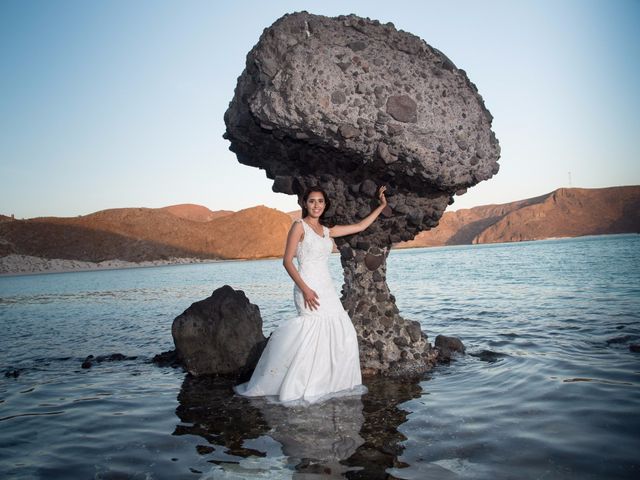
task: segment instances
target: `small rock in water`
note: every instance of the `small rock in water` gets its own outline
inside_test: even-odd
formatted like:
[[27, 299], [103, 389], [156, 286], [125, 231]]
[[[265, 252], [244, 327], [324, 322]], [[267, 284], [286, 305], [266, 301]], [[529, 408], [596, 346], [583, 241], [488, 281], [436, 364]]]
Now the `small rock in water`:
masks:
[[632, 352], [636, 353], [640, 353], [640, 344], [630, 344], [629, 346], [629, 350]]
[[158, 365], [158, 366], [165, 367], [169, 366], [174, 368], [182, 366], [178, 358], [177, 354], [175, 350], [171, 350], [169, 351], [163, 352], [154, 356], [152, 362]]
[[497, 362], [500, 358], [509, 356], [503, 353], [487, 350], [483, 350], [479, 352], [470, 353], [470, 355], [478, 358], [482, 361], [492, 363]]
[[20, 374], [20, 370], [18, 369], [10, 369], [5, 371], [5, 377], [10, 378], [10, 377], [17, 378]]
[[137, 359], [137, 356], [127, 356], [120, 353], [114, 353], [112, 354], [99, 356], [94, 360], [100, 363], [104, 361], [114, 361], [129, 360], [133, 360]]
[[86, 369], [91, 368], [92, 366], [92, 361], [94, 357], [93, 355], [88, 355], [90, 356], [87, 356], [81, 365], [81, 368]]
[[634, 338], [630, 335], [624, 335], [622, 336], [616, 337], [606, 340], [607, 345], [624, 343]]
[[81, 368], [85, 369], [89, 369], [93, 366], [93, 362], [101, 363], [105, 361], [114, 361], [129, 360], [133, 360], [137, 359], [137, 356], [133, 356], [129, 357], [120, 353], [114, 353], [107, 355], [102, 355], [95, 358], [93, 354], [86, 357], [81, 366]]
[[440, 351], [439, 359], [444, 362], [449, 362], [451, 359], [454, 353], [460, 353], [464, 354], [466, 350], [463, 343], [459, 338], [442, 335], [438, 335], [435, 340], [435, 347]]

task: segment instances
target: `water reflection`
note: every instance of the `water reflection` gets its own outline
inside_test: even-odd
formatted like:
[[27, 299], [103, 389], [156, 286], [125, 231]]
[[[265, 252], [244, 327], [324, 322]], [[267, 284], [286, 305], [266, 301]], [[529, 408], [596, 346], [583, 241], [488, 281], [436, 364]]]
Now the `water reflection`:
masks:
[[359, 468], [359, 470], [349, 472], [344, 476], [349, 479], [391, 479], [396, 478], [387, 473], [387, 468], [402, 468], [408, 466], [397, 459], [404, 449], [403, 443], [407, 438], [397, 429], [407, 421], [407, 417], [411, 412], [402, 408], [402, 403], [415, 398], [419, 398], [422, 394], [422, 389], [419, 384], [383, 378], [375, 378], [365, 382], [370, 392], [362, 397], [363, 405], [364, 423], [360, 433], [366, 442], [351, 456], [343, 464]]
[[174, 430], [175, 435], [196, 435], [206, 440], [206, 445], [197, 445], [197, 451], [213, 465], [211, 472], [199, 472], [217, 478], [241, 478], [245, 476], [272, 478], [317, 478], [382, 479], [395, 478], [387, 473], [387, 469], [406, 466], [397, 460], [404, 448], [402, 442], [407, 439], [397, 428], [407, 420], [408, 412], [400, 407], [403, 402], [421, 396], [422, 390], [419, 385], [386, 379], [374, 379], [366, 382], [369, 392], [361, 397], [342, 397], [307, 407], [286, 407], [260, 399], [249, 399], [233, 395], [230, 381], [213, 378], [196, 378], [187, 374], [178, 397], [179, 405], [176, 412], [181, 421]]

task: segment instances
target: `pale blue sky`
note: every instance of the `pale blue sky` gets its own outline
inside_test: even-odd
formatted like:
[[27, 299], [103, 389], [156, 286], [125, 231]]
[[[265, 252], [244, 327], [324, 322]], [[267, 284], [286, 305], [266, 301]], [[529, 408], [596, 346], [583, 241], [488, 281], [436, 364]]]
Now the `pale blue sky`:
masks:
[[240, 210], [260, 203], [286, 211], [296, 209], [295, 197], [271, 193], [271, 183], [260, 170], [239, 164], [223, 139], [223, 116], [248, 52], [264, 29], [285, 13], [302, 10], [331, 16], [352, 13], [388, 22], [417, 35], [446, 54], [475, 83], [494, 117], [494, 130], [502, 146], [501, 173], [456, 199], [453, 209], [491, 203], [501, 203], [542, 194], [562, 186], [571, 186], [588, 187], [640, 184], [640, 91], [640, 0], [434, 1], [250, 1], [240, 2], [187, 1], [62, 1], [0, 0], [0, 213], [25, 218], [39, 216], [73, 216], [115, 207], [159, 207], [179, 203], [197, 203], [216, 209]]

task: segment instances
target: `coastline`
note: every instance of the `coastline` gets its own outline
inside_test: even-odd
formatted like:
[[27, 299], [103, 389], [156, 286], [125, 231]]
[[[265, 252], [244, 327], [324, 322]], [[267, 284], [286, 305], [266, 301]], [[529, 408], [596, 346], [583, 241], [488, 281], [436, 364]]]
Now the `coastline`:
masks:
[[12, 254], [0, 258], [0, 277], [44, 274], [51, 273], [64, 273], [86, 271], [113, 270], [133, 268], [145, 268], [163, 266], [192, 264], [199, 263], [215, 263], [229, 261], [221, 259], [179, 258], [171, 258], [163, 260], [153, 260], [138, 262], [132, 262], [116, 259], [97, 262], [63, 259], [50, 259], [25, 255]]
[[[192, 257], [174, 257], [163, 260], [153, 260], [138, 262], [132, 262], [115, 259], [96, 262], [62, 259], [50, 259], [25, 255], [12, 254], [0, 258], [0, 277], [61, 273], [88, 271], [113, 270], [135, 268], [148, 268], [152, 267], [206, 263], [238, 262], [243, 261], [270, 260], [277, 259], [282, 257], [241, 258], [237, 259], [204, 259]], [[503, 244], [514, 244], [538, 242], [567, 240], [579, 238], [586, 239], [596, 237], [626, 235], [640, 235], [636, 233], [618, 233], [616, 234], [607, 234], [542, 238], [542, 239], [501, 242], [493, 242], [472, 244], [450, 245], [432, 245], [399, 247], [394, 245], [392, 250], [432, 249], [475, 246], [493, 246]]]

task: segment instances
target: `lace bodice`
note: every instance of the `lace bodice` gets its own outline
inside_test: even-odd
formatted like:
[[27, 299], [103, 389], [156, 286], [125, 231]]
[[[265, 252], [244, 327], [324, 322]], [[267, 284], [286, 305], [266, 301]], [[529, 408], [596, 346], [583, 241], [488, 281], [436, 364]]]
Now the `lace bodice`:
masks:
[[320, 306], [317, 310], [311, 311], [304, 306], [304, 299], [302, 293], [298, 287], [294, 285], [294, 301], [299, 314], [333, 314], [344, 311], [337, 295], [333, 281], [330, 274], [328, 260], [333, 248], [333, 243], [330, 237], [328, 228], [323, 226], [324, 237], [320, 236], [303, 220], [296, 220], [302, 223], [304, 230], [304, 239], [298, 244], [296, 253], [298, 264], [298, 270], [305, 283], [318, 294]]
[[303, 219], [296, 220], [303, 225], [304, 231], [304, 237], [302, 241], [298, 243], [297, 247], [296, 256], [298, 261], [299, 269], [303, 268], [305, 263], [317, 261], [327, 261], [333, 247], [333, 243], [329, 235], [329, 229], [323, 225], [323, 231], [324, 237], [320, 237]]

